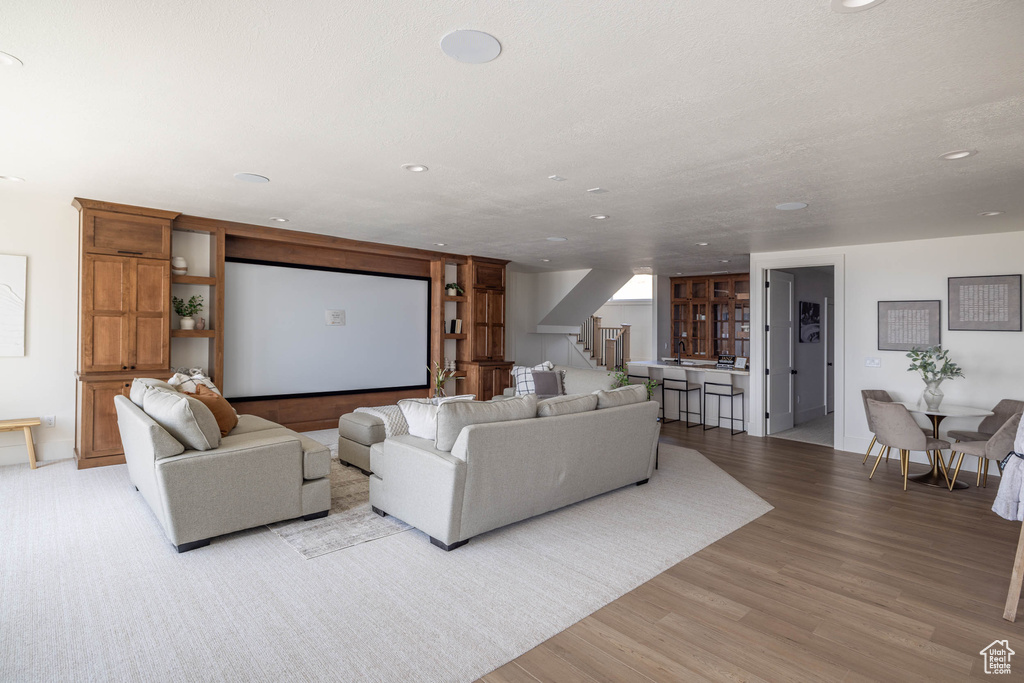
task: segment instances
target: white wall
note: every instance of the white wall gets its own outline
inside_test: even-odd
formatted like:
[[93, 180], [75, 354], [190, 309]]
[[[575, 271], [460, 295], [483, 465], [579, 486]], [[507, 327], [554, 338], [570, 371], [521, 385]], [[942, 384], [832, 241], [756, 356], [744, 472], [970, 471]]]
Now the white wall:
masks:
[[[0, 419], [56, 416], [56, 428], [33, 427], [38, 459], [51, 460], [73, 457], [75, 418], [75, 390], [78, 266], [78, 215], [69, 197], [56, 198], [34, 195], [31, 186], [6, 184], [0, 191], [0, 253], [28, 256], [28, 272], [25, 357], [0, 357]], [[28, 462], [22, 433], [0, 433], [0, 465]]]
[[602, 318], [602, 325], [607, 326], [631, 325], [630, 334], [630, 360], [639, 361], [653, 360], [652, 354], [654, 343], [652, 339], [653, 317], [653, 305], [651, 300], [626, 300], [622, 301], [608, 301], [593, 314]]
[[[793, 330], [794, 338], [794, 369], [798, 371], [794, 379], [794, 400], [796, 405], [794, 424], [800, 424], [826, 414], [824, 383], [825, 379], [825, 355], [826, 347], [824, 338], [818, 343], [799, 343], [799, 325], [798, 320]], [[816, 268], [795, 268], [783, 270], [794, 276], [794, 308], [799, 314], [799, 302], [810, 302], [820, 304], [822, 325], [825, 319], [825, 297], [834, 297], [833, 274]]]
[[[862, 389], [886, 389], [899, 400], [917, 400], [924, 386], [917, 374], [907, 372], [908, 360], [903, 352], [877, 350], [877, 301], [933, 299], [942, 300], [942, 346], [950, 350], [952, 358], [964, 368], [965, 378], [948, 381], [942, 385], [948, 402], [989, 408], [1002, 398], [1024, 399], [1024, 332], [949, 332], [947, 317], [947, 277], [1024, 273], [1024, 231], [827, 249], [751, 254], [752, 290], [758, 322], [763, 323], [763, 312], [757, 304], [763, 300], [763, 269], [788, 260], [797, 265], [812, 265], [832, 259], [838, 261], [837, 289], [837, 329], [844, 333], [842, 353], [837, 343], [837, 385], [844, 383], [843, 407], [837, 395], [837, 426], [844, 425], [836, 444], [844, 450], [864, 452], [870, 439], [860, 395]], [[763, 360], [763, 335], [756, 335], [752, 360], [752, 414], [763, 414]], [[942, 434], [949, 429], [970, 429], [979, 422], [979, 418], [949, 418], [942, 423]], [[881, 368], [865, 367], [865, 358], [881, 358]], [[924, 461], [922, 454], [914, 454], [915, 460]]]

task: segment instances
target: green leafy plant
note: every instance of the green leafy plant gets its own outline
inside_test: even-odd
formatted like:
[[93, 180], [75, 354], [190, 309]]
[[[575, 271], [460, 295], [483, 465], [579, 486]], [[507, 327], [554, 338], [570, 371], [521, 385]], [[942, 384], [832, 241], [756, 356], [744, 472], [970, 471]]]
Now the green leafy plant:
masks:
[[[630, 384], [627, 371], [623, 367], [619, 367], [608, 373], [614, 380], [614, 388], [626, 386]], [[655, 380], [648, 379], [642, 383], [646, 390], [648, 400], [652, 399], [655, 390], [658, 385]]]
[[457, 283], [446, 283], [445, 288], [446, 292], [450, 295], [454, 296], [456, 295], [451, 293], [454, 291], [459, 295], [464, 294], [464, 289]]
[[428, 372], [430, 373], [435, 390], [435, 395], [440, 396], [446, 396], [444, 386], [449, 381], [462, 379], [462, 377], [456, 376], [456, 371], [443, 368], [435, 361], [433, 368], [427, 366]]
[[926, 349], [915, 348], [905, 355], [912, 360], [907, 372], [918, 372], [925, 382], [955, 378], [964, 376], [962, 369], [954, 362], [950, 360], [948, 350], [942, 349], [940, 344]]
[[203, 297], [199, 295], [194, 295], [187, 301], [176, 297], [172, 297], [172, 303], [176, 314], [182, 317], [191, 317], [201, 312], [204, 308], [204, 304]]

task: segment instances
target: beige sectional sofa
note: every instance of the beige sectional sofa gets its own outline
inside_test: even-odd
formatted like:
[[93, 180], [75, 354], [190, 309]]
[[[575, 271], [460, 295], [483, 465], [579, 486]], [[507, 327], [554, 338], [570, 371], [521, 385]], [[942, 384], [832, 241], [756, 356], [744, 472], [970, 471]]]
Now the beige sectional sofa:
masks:
[[[487, 531], [569, 505], [626, 485], [646, 483], [654, 471], [660, 425], [657, 421], [658, 404], [647, 400], [644, 387], [637, 386], [580, 396], [565, 396], [538, 402], [533, 395], [496, 402], [451, 403], [438, 407], [436, 441], [406, 435], [389, 438], [371, 447], [370, 503], [379, 515], [390, 514], [428, 534], [432, 543], [448, 551]], [[500, 411], [532, 401], [538, 417], [490, 421]]]
[[[326, 446], [277, 424], [252, 415], [239, 415], [237, 425], [223, 438], [214, 421], [212, 433], [200, 415], [198, 422], [182, 426], [177, 414], [160, 414], [163, 425], [144, 411], [146, 387], [166, 384], [157, 380], [135, 380], [130, 397], [116, 396], [115, 405], [130, 478], [153, 512], [172, 544], [181, 552], [207, 545], [212, 537], [300, 516], [308, 520], [326, 516], [331, 506], [330, 481], [330, 451]], [[182, 441], [203, 441], [203, 448], [186, 447]], [[190, 406], [181, 406], [179, 413], [188, 413]]]

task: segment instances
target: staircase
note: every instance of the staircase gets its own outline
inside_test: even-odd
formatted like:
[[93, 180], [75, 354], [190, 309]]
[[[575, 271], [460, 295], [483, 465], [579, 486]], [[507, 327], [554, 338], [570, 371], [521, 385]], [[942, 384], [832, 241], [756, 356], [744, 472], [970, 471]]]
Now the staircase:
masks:
[[576, 336], [575, 343], [584, 359], [588, 359], [595, 368], [603, 367], [611, 370], [624, 367], [630, 361], [630, 325], [626, 324], [618, 326], [603, 326], [601, 316], [590, 316], [581, 326]]

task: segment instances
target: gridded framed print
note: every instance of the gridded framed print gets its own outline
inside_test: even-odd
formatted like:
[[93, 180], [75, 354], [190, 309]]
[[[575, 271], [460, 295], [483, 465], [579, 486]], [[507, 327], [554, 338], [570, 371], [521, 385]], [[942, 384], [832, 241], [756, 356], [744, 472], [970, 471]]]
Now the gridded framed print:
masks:
[[878, 301], [878, 350], [906, 351], [939, 345], [941, 341], [941, 300], [924, 300], [922, 301]]
[[1022, 331], [1021, 300], [1021, 274], [1012, 275], [962, 277], [948, 277], [949, 330], [986, 331]]

